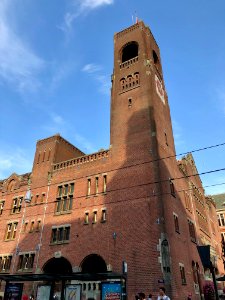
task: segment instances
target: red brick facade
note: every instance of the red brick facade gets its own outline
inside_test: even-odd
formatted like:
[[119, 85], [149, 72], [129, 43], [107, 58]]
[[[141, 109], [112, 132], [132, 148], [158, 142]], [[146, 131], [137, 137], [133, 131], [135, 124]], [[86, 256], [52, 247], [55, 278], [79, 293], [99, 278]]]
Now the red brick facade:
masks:
[[[57, 259], [65, 259], [61, 269], [57, 269], [57, 273], [64, 272], [68, 265], [68, 272], [99, 273], [110, 271], [116, 274], [124, 275], [128, 299], [134, 299], [135, 294], [140, 291], [157, 295], [158, 287], [164, 284], [172, 299], [184, 298], [191, 293], [193, 299], [200, 299], [204, 272], [195, 245], [211, 244], [212, 256], [217, 257], [217, 267], [222, 273], [221, 254], [216, 223], [215, 207], [212, 200], [205, 197], [200, 178], [192, 175], [198, 173], [191, 154], [177, 162], [175, 151], [169, 106], [163, 78], [159, 49], [151, 32], [142, 21], [114, 35], [114, 69], [112, 77], [110, 148], [90, 155], [85, 154], [58, 135], [37, 142], [32, 172], [19, 176], [15, 174], [0, 183], [0, 202], [5, 204], [0, 216], [0, 258], [11, 257], [10, 268], [1, 268], [0, 273], [20, 274], [49, 272], [49, 266], [57, 266]], [[97, 277], [90, 281], [82, 281], [82, 297], [99, 299], [100, 294], [92, 283], [101, 281]], [[19, 202], [29, 188], [32, 194], [32, 201], [24, 207], [24, 201]], [[36, 283], [27, 286], [28, 292], [36, 292]], [[123, 262], [127, 263], [127, 272], [123, 273]], [[85, 258], [94, 258], [88, 262]]]

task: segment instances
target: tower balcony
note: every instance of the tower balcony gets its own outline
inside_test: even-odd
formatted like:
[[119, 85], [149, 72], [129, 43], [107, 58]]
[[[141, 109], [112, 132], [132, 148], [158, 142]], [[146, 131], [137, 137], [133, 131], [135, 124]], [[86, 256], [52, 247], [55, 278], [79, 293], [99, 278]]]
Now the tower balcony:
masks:
[[126, 68], [127, 66], [127, 68], [134, 64], [134, 63], [138, 62], [138, 56], [134, 57], [133, 58], [126, 61], [120, 64], [120, 69]]

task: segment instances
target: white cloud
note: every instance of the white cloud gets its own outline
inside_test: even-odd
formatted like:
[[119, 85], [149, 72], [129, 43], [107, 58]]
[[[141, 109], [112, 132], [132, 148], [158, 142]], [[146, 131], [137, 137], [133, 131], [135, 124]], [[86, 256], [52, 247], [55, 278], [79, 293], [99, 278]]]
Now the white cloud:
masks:
[[11, 149], [8, 149], [4, 151], [2, 149], [0, 152], [0, 179], [4, 179], [8, 178], [11, 174], [15, 172], [18, 174], [22, 174], [27, 172], [31, 172], [32, 167], [33, 159], [29, 159], [27, 154], [26, 151], [20, 148], [14, 149], [15, 148]]
[[85, 15], [89, 13], [89, 12], [102, 6], [108, 5], [112, 5], [114, 2], [114, 0], [74, 0], [70, 3], [72, 3], [72, 6], [71, 11], [67, 12], [64, 17], [64, 24], [59, 27], [61, 29], [67, 33], [70, 31], [74, 20], [81, 15]]
[[7, 14], [8, 10], [11, 9], [10, 5], [11, 1], [1, 0], [0, 9], [0, 78], [8, 83], [12, 83], [16, 85], [16, 88], [21, 91], [30, 90], [32, 91], [37, 89], [40, 84], [36, 76], [41, 69], [42, 69], [44, 65], [44, 61], [35, 54], [26, 43], [19, 38], [18, 33], [15, 33], [11, 27]]
[[91, 75], [100, 85], [99, 86], [99, 90], [102, 94], [109, 95], [110, 91], [110, 81], [108, 77], [104, 75], [102, 75], [99, 71], [103, 70], [101, 69], [103, 68], [99, 65], [94, 63], [89, 63], [91, 64], [86, 64], [82, 69], [82, 71], [87, 73]]
[[82, 69], [83, 72], [86, 72], [90, 74], [90, 73], [94, 73], [100, 71], [102, 69], [100, 65], [95, 64], [91, 63], [92, 64], [86, 64]]

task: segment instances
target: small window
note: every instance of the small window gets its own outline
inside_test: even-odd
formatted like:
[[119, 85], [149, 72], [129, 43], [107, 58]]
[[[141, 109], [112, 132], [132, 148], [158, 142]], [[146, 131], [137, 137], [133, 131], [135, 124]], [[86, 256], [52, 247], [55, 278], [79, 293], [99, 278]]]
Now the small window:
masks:
[[194, 223], [190, 220], [188, 220], [189, 231], [191, 240], [192, 241], [196, 243], [196, 236]]
[[92, 224], [97, 223], [97, 211], [94, 211], [93, 214], [93, 218], [92, 223], [94, 223]]
[[85, 215], [84, 224], [89, 224], [89, 213], [87, 212], [85, 212]]
[[40, 200], [40, 203], [43, 203], [45, 199], [45, 193], [42, 193]]
[[45, 157], [46, 151], [43, 152], [43, 157], [42, 162], [46, 161], [45, 160]]
[[107, 175], [103, 175], [103, 193], [106, 193], [107, 189]]
[[98, 194], [99, 188], [99, 177], [95, 177], [95, 194]]
[[34, 230], [34, 223], [36, 222], [32, 221], [31, 224], [30, 228], [30, 232], [31, 234]]
[[184, 265], [183, 264], [179, 264], [181, 279], [182, 285], [186, 285], [186, 279]]
[[49, 161], [51, 154], [51, 149], [49, 149], [48, 154], [47, 162], [48, 161]]
[[106, 222], [106, 209], [102, 209], [102, 213], [101, 222]]
[[128, 107], [131, 107], [132, 105], [132, 98], [128, 98]]
[[172, 179], [169, 179], [170, 188], [170, 192], [173, 197], [176, 197], [174, 184]]
[[87, 183], [87, 196], [90, 196], [91, 194], [91, 180], [92, 179], [88, 178]]
[[177, 233], [180, 233], [179, 226], [178, 216], [176, 214], [172, 215], [174, 216], [174, 220], [175, 230]]
[[27, 230], [28, 222], [26, 220], [23, 226], [23, 232], [24, 234]]
[[41, 220], [38, 220], [37, 223], [36, 227], [36, 231], [40, 231], [41, 227]]

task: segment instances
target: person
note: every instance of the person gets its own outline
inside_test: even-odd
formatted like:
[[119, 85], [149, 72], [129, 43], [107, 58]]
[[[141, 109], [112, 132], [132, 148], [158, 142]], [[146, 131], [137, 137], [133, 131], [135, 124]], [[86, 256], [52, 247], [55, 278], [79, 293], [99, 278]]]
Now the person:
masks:
[[29, 298], [30, 300], [34, 300], [34, 295], [32, 293]]
[[170, 298], [166, 295], [165, 291], [166, 293], [166, 291], [165, 287], [160, 287], [159, 290], [159, 294], [157, 300], [170, 300]]
[[145, 294], [141, 292], [137, 295], [139, 295], [139, 299], [141, 300], [145, 300]]
[[139, 296], [137, 295], [135, 295], [135, 300], [139, 300]]
[[152, 294], [149, 294], [148, 299], [148, 300], [152, 300]]

